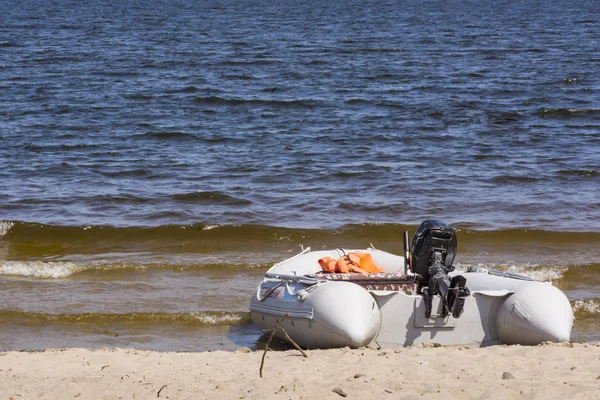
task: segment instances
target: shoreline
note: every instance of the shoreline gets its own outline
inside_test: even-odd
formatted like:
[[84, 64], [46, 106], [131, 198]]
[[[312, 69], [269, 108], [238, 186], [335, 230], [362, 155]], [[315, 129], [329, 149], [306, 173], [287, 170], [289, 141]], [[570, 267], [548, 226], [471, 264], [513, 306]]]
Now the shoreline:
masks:
[[396, 349], [350, 349], [308, 350], [306, 359], [296, 350], [268, 351], [263, 368], [263, 379], [258, 375], [264, 351], [241, 348], [235, 351], [214, 351], [197, 353], [177, 352], [161, 352], [130, 349], [108, 349], [92, 350], [79, 348], [0, 352], [0, 399], [34, 398], [55, 399], [115, 399], [144, 398], [197, 399], [228, 398], [243, 399], [277, 398], [296, 399], [321, 398], [372, 398], [381, 396], [390, 398], [489, 399], [596, 399], [600, 390], [600, 343], [577, 343], [565, 342], [533, 346], [493, 346], [482, 348], [472, 348], [468, 346], [440, 346], [432, 344]]

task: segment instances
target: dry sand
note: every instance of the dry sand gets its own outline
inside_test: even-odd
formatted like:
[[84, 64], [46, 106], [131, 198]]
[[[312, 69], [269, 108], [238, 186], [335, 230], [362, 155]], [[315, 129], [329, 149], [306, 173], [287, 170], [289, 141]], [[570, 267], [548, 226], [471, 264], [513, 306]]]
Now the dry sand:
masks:
[[262, 378], [258, 377], [263, 351], [250, 352], [242, 348], [235, 352], [169, 353], [123, 349], [88, 350], [82, 349], [47, 350], [40, 352], [0, 352], [0, 399], [143, 399], [160, 398], [183, 399], [340, 399], [344, 397], [358, 399], [522, 399], [600, 399], [600, 345], [563, 343], [533, 347], [499, 346], [484, 348], [426, 346], [396, 349], [342, 349], [309, 351], [306, 359], [298, 351], [267, 352]]

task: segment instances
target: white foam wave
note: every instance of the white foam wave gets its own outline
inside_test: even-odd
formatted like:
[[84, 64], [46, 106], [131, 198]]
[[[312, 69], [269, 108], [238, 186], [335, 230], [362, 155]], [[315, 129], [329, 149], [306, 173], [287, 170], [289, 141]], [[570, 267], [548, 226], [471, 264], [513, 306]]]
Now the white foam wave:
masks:
[[75, 264], [67, 262], [53, 262], [31, 261], [0, 261], [0, 275], [6, 275], [21, 276], [42, 279], [56, 279], [65, 278], [73, 275], [78, 272], [82, 271], [85, 267]]
[[236, 323], [242, 321], [242, 315], [236, 314], [221, 314], [217, 315], [205, 314], [198, 314], [194, 316], [197, 320], [203, 324], [218, 325], [216, 324]]
[[600, 303], [597, 302], [599, 301], [593, 300], [576, 300], [573, 304], [573, 308], [574, 312], [578, 312], [578, 311], [582, 312], [591, 313], [600, 313]]
[[569, 268], [564, 266], [559, 266], [537, 267], [533, 268], [526, 266], [520, 266], [512, 265], [506, 269], [507, 272], [519, 274], [527, 276], [535, 280], [540, 281], [549, 281], [561, 279], [563, 278], [564, 274]]
[[[477, 267], [489, 269], [493, 269], [521, 275], [529, 277], [535, 280], [544, 282], [561, 279], [563, 278], [564, 274], [569, 268], [565, 266], [541, 266], [528, 264], [522, 265], [492, 265], [478, 264]], [[472, 265], [458, 264], [458, 269], [465, 270]]]
[[14, 226], [14, 223], [9, 221], [0, 221], [0, 237], [6, 235], [10, 229]]

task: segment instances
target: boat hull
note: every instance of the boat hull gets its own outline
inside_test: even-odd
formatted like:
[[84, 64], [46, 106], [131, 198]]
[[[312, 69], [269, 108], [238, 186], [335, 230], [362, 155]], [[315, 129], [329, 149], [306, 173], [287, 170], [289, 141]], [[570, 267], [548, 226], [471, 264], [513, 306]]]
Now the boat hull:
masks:
[[[471, 292], [465, 299], [464, 312], [458, 319], [445, 314], [442, 299], [438, 296], [433, 296], [431, 316], [427, 317], [424, 297], [409, 288], [415, 284], [410, 277], [391, 285], [383, 285], [384, 290], [379, 290], [377, 286], [345, 280], [316, 279], [313, 274], [300, 275], [295, 274], [298, 266], [316, 259], [328, 252], [312, 252], [289, 263], [291, 275], [275, 275], [267, 273], [252, 299], [250, 307], [253, 322], [266, 331], [280, 325], [297, 344], [305, 348], [359, 347], [374, 343], [383, 347], [396, 347], [428, 342], [482, 346], [497, 344], [514, 344], [533, 345], [548, 341], [569, 341], [573, 320], [573, 312], [569, 301], [561, 291], [550, 284], [489, 273], [485, 270], [478, 272], [453, 272], [450, 276], [463, 275]], [[275, 265], [279, 274], [286, 271], [286, 262]], [[276, 336], [285, 339], [281, 331]], [[332, 278], [347, 279], [341, 276]]]
[[[358, 347], [368, 345], [376, 336], [381, 326], [381, 312], [374, 297], [360, 286], [342, 282], [326, 282], [317, 286], [308, 292], [303, 285], [283, 285], [275, 290], [268, 298], [261, 301], [259, 295], [255, 295], [250, 306], [253, 322], [263, 329], [271, 329], [277, 326], [281, 326], [297, 344], [305, 348], [315, 348]], [[285, 338], [282, 332], [278, 331], [276, 335], [281, 339]], [[305, 299], [299, 299], [305, 294]]]

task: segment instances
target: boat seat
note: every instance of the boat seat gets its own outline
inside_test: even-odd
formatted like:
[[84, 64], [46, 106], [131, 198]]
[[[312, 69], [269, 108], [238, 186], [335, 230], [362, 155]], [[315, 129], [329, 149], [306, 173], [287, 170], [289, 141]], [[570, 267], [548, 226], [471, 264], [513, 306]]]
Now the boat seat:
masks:
[[365, 274], [359, 273], [330, 273], [321, 271], [314, 274], [305, 275], [308, 277], [323, 279], [334, 281], [348, 281], [359, 285], [363, 287], [367, 290], [401, 291], [408, 295], [414, 295], [417, 291], [417, 283], [411, 278], [407, 278], [404, 274], [399, 272], [389, 273], [384, 272], [378, 273], [369, 273]]

